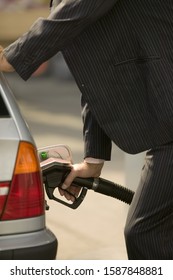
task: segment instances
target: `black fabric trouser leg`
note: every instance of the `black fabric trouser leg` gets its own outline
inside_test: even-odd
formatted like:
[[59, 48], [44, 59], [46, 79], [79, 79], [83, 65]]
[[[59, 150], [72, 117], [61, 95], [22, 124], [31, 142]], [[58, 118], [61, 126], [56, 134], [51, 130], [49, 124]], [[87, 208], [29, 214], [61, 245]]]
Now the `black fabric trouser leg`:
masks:
[[136, 192], [128, 213], [125, 229], [125, 236], [128, 258], [132, 260], [150, 259], [154, 260], [159, 259], [173, 259], [173, 143], [169, 143], [169, 144], [150, 150], [146, 153], [146, 158], [144, 167], [143, 167], [139, 186]]

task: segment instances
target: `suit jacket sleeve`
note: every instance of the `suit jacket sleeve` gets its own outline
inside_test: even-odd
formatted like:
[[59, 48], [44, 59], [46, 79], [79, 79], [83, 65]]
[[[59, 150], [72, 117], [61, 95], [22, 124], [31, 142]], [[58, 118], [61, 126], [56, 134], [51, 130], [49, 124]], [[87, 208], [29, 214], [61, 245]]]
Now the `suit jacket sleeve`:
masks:
[[62, 0], [51, 13], [48, 19], [40, 18], [31, 26], [30, 30], [5, 49], [4, 53], [8, 61], [15, 69], [24, 80], [27, 80], [36, 69], [44, 62], [69, 45], [86, 27], [109, 11], [115, 4], [118, 0]]
[[109, 138], [101, 128], [97, 122], [89, 109], [88, 105], [85, 101], [83, 97], [81, 98], [82, 112], [82, 116], [84, 125], [83, 128], [84, 148], [84, 158], [86, 157], [90, 157], [99, 159], [110, 160], [111, 156], [111, 152], [112, 144], [111, 140]]

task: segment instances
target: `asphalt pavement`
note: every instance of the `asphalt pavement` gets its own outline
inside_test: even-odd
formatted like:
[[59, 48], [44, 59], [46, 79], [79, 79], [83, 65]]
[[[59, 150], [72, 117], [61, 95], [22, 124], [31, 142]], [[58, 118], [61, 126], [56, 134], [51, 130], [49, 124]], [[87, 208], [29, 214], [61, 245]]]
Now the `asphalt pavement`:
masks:
[[[48, 200], [50, 210], [46, 212], [47, 220], [47, 226], [56, 234], [59, 243], [57, 259], [68, 260], [89, 260], [93, 259], [98, 260], [127, 259], [126, 251], [123, 232], [126, 217], [129, 206], [122, 202], [113, 198], [98, 194], [92, 191], [88, 191], [86, 197], [78, 209], [74, 210], [66, 207], [56, 202]], [[7, 78], [20, 107], [22, 113], [29, 126], [38, 148], [48, 145], [65, 144], [71, 148], [74, 162], [82, 161], [83, 157], [82, 123], [81, 119], [80, 102], [80, 93], [75, 83], [72, 79], [57, 79], [49, 77], [42, 77], [32, 78], [25, 83], [21, 78], [14, 74], [9, 74]], [[126, 155], [114, 145], [113, 145], [111, 162], [106, 163], [102, 173], [102, 177], [116, 182], [123, 185], [126, 183], [125, 159]]]

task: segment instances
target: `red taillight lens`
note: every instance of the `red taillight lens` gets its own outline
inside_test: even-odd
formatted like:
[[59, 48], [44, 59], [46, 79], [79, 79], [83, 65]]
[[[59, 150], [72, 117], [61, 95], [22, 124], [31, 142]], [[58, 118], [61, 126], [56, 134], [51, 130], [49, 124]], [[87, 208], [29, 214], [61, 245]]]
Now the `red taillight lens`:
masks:
[[44, 194], [42, 182], [39, 162], [38, 161], [37, 152], [34, 146], [29, 143], [25, 142], [21, 142], [19, 146], [17, 158], [14, 172], [12, 181], [10, 187], [10, 189], [4, 210], [1, 219], [4, 220], [20, 219], [38, 216], [44, 214]]
[[9, 182], [0, 182], [0, 215], [1, 217], [4, 207], [4, 206], [6, 202], [7, 197], [9, 190], [9, 184], [10, 186]]

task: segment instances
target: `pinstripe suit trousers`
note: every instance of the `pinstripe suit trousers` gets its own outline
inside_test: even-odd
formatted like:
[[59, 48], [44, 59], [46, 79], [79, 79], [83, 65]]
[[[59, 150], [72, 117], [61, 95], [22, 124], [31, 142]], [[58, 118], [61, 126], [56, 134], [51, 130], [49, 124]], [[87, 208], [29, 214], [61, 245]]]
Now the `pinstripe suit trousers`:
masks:
[[158, 147], [147, 152], [144, 167], [143, 167], [139, 186], [137, 190], [128, 213], [125, 230], [125, 235], [128, 257], [130, 259], [136, 260], [143, 259], [159, 260], [163, 259], [168, 260], [173, 259], [173, 143], [169, 143], [169, 144]]

